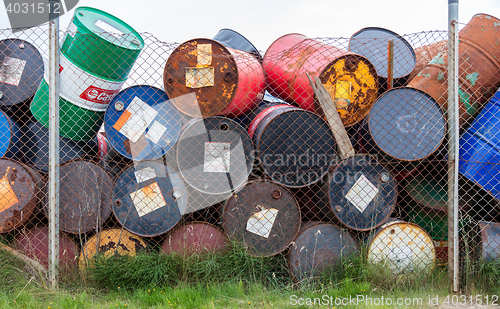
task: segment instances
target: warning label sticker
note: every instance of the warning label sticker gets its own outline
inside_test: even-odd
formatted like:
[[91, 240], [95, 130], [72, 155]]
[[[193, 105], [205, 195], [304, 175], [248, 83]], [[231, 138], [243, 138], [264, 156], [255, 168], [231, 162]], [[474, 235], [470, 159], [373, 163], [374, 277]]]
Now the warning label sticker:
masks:
[[19, 86], [21, 79], [26, 63], [26, 61], [21, 59], [5, 56], [2, 63], [0, 67], [0, 82], [16, 86]]
[[152, 122], [158, 113], [157, 111], [137, 97], [134, 98], [128, 107], [113, 126], [115, 129], [126, 137], [132, 142], [136, 143], [146, 130], [151, 122]]
[[376, 186], [371, 183], [364, 175], [361, 175], [351, 188], [346, 195], [346, 199], [350, 202], [361, 212], [363, 212], [375, 197], [379, 191]]
[[230, 173], [230, 152], [231, 144], [226, 142], [205, 142], [204, 161], [204, 172], [215, 173]]
[[279, 211], [276, 209], [272, 208], [270, 209], [263, 210], [254, 214], [248, 219], [246, 229], [250, 232], [266, 238], [268, 238], [273, 226]]
[[167, 205], [159, 186], [157, 182], [151, 184], [134, 192], [130, 193], [130, 196], [140, 218], [141, 217], [150, 213]]

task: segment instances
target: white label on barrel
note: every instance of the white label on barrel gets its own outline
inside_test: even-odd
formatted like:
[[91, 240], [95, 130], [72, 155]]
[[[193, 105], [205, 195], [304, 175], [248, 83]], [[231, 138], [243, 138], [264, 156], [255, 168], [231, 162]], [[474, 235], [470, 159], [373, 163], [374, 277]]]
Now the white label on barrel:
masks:
[[99, 19], [99, 20], [95, 22], [95, 26], [99, 27], [101, 29], [117, 38], [121, 37], [123, 34], [122, 32], [104, 21]]
[[212, 45], [210, 44], [198, 44], [197, 47], [197, 64], [201, 66], [205, 66], [213, 64], [212, 63]]
[[204, 161], [204, 172], [215, 173], [230, 173], [230, 150], [231, 144], [226, 142], [205, 142]]
[[246, 229], [250, 232], [266, 238], [268, 238], [278, 214], [279, 210], [273, 208], [269, 209], [263, 210], [254, 214], [248, 219]]
[[70, 36], [74, 37], [78, 29], [76, 25], [75, 23], [74, 25], [73, 19], [72, 21], [66, 31], [67, 31], [67, 34], [72, 35]]
[[145, 137], [154, 143], [157, 144], [160, 140], [165, 132], [167, 128], [158, 122], [156, 120], [151, 127], [149, 129]]
[[160, 208], [165, 207], [166, 203], [159, 186], [158, 187], [157, 181], [151, 184], [134, 192], [130, 193], [130, 196], [133, 202], [139, 216], [141, 217], [150, 213]]
[[[145, 131], [149, 125], [154, 119], [158, 113], [157, 111], [137, 97], [134, 98], [128, 107], [122, 115], [114, 126], [118, 131], [125, 136], [132, 142], [136, 143]], [[117, 129], [117, 126], [121, 128]]]
[[150, 167], [147, 167], [140, 170], [138, 170], [134, 172], [137, 182], [137, 183], [141, 183], [146, 181], [157, 177], [155, 170]]
[[396, 269], [398, 272], [409, 271], [413, 270], [412, 256], [413, 258], [412, 250], [410, 246], [402, 246], [400, 247], [395, 247], [391, 248], [390, 253], [389, 251], [388, 257], [391, 261], [395, 271]]
[[16, 86], [19, 86], [21, 79], [26, 63], [26, 61], [21, 59], [5, 56], [3, 61], [0, 67], [0, 82]]
[[186, 79], [186, 87], [193, 88], [200, 88], [205, 87], [214, 86], [214, 67], [200, 67], [202, 68], [194, 67], [186, 67], [185, 71]]
[[345, 197], [350, 202], [362, 213], [370, 203], [375, 197], [379, 191], [376, 186], [375, 186], [363, 175], [361, 175], [348, 192]]

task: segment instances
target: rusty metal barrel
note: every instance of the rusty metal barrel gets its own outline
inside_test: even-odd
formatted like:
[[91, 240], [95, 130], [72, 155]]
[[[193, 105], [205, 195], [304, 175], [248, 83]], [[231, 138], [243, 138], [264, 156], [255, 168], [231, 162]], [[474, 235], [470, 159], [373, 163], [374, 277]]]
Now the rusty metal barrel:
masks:
[[[500, 81], [498, 77], [500, 73], [500, 51], [498, 47], [500, 43], [500, 31], [497, 26], [500, 19], [486, 14], [476, 14], [459, 33], [459, 73], [459, 95], [460, 103], [459, 107], [460, 125], [465, 129], [500, 86]], [[408, 85], [426, 92], [438, 103], [447, 109], [448, 96], [447, 87], [447, 66], [448, 60], [446, 48], [434, 58]]]
[[5, 233], [20, 228], [28, 223], [36, 212], [37, 213], [42, 202], [42, 196], [44, 184], [44, 179], [38, 172], [26, 165], [10, 159], [2, 158], [0, 161], [0, 175], [3, 175], [0, 181], [0, 233]]
[[258, 105], [262, 100], [265, 89], [265, 76], [261, 65], [254, 55], [242, 50], [234, 49], [212, 39], [200, 38], [187, 41], [179, 45], [170, 55], [165, 66], [163, 77], [165, 91], [172, 102], [182, 113], [194, 117], [206, 117], [220, 115], [234, 117], [244, 114]]
[[[43, 266], [48, 267], [49, 263], [49, 229], [46, 227], [36, 227], [31, 229], [21, 231], [14, 239], [14, 248], [28, 257], [42, 264]], [[59, 235], [59, 266], [61, 270], [69, 271], [76, 268], [79, 254], [77, 244], [67, 235], [61, 232]]]
[[416, 62], [414, 71], [411, 74], [408, 80], [410, 81], [422, 71], [434, 57], [444, 50], [445, 50], [448, 42], [444, 40], [421, 46], [414, 49], [416, 57]]
[[347, 232], [336, 225], [329, 223], [319, 222], [305, 225], [301, 230], [291, 247], [288, 256], [290, 270], [294, 280], [301, 281], [305, 279], [317, 277], [323, 271], [336, 266], [343, 258], [347, 258], [359, 252], [358, 247], [353, 237]]
[[314, 112], [321, 112], [315, 98], [313, 89], [310, 84], [307, 75], [319, 78], [331, 96], [336, 106], [344, 125], [348, 127], [362, 120], [368, 113], [376, 98], [378, 89], [377, 73], [375, 67], [364, 57], [331, 45], [321, 41], [309, 38], [301, 34], [286, 34], [273, 42], [266, 52], [263, 59], [263, 66], [266, 76], [269, 92], [290, 103], [295, 103], [306, 110]]
[[481, 244], [480, 251], [480, 255], [483, 260], [487, 262], [497, 261], [500, 260], [500, 223], [494, 222], [483, 221], [479, 221], [478, 223], [480, 230]]
[[[60, 192], [59, 197], [59, 226], [62, 231], [75, 234], [83, 234], [101, 228], [112, 212], [112, 195], [113, 181], [106, 171], [96, 163], [86, 160], [79, 159], [66, 162], [60, 165], [59, 173], [60, 177], [59, 188]], [[46, 187], [46, 201], [44, 210], [47, 217], [49, 212], [48, 193], [48, 187]]]
[[185, 255], [188, 256], [193, 254], [214, 253], [223, 251], [229, 243], [226, 235], [217, 226], [204, 222], [191, 222], [175, 228], [167, 235], [161, 246], [162, 252], [169, 254]]
[[186, 200], [187, 194], [185, 184], [177, 173], [169, 166], [161, 160], [143, 160], [145, 161], [135, 162], [122, 171], [116, 178], [112, 192], [113, 194], [112, 199], [113, 203], [112, 208], [114, 214], [119, 223], [126, 229], [132, 233], [140, 236], [149, 237], [158, 236], [167, 232], [175, 226], [180, 220], [183, 213], [186, 208]]
[[225, 232], [231, 240], [241, 243], [246, 247], [249, 254], [255, 256], [273, 256], [287, 249], [299, 232], [301, 221], [301, 215], [299, 206], [293, 195], [284, 187], [271, 182], [257, 181], [251, 181], [243, 188], [230, 197], [224, 207], [223, 218], [223, 227]]
[[426, 274], [430, 273], [436, 262], [436, 254], [433, 240], [426, 231], [417, 225], [399, 220], [393, 220], [374, 230], [366, 241], [368, 245], [368, 259], [369, 263], [387, 265], [394, 274], [409, 274], [422, 273]]
[[317, 114], [303, 109], [285, 104], [280, 104], [264, 109], [254, 118], [248, 129], [249, 134], [253, 141], [256, 148], [260, 164], [267, 175], [275, 182], [288, 187], [304, 187], [316, 183], [326, 174], [337, 159], [336, 152], [336, 143], [331, 130], [327, 122]]
[[134, 256], [141, 251], [146, 249], [147, 245], [142, 238], [127, 231], [128, 230], [117, 228], [110, 228], [108, 229], [100, 230], [86, 241], [79, 255], [79, 268], [83, 269], [87, 267], [91, 267], [94, 257], [98, 254], [103, 254], [106, 258], [115, 255], [113, 254]]

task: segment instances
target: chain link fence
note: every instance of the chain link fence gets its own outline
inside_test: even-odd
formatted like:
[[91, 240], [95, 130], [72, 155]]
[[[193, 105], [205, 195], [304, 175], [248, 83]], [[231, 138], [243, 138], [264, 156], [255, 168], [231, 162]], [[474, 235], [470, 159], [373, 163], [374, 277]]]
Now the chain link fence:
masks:
[[[224, 28], [212, 38], [198, 38], [171, 44], [159, 41], [150, 33], [139, 33], [119, 19], [94, 9], [78, 8], [68, 29], [60, 34], [59, 189], [60, 267], [85, 270], [97, 253], [133, 255], [144, 250], [182, 254], [222, 250], [231, 241], [241, 242], [251, 256], [287, 255], [292, 278], [298, 282], [316, 276], [346, 256], [363, 255], [374, 264], [384, 263], [396, 277], [447, 271], [448, 248], [447, 167], [447, 32], [441, 30], [402, 35], [380, 28], [363, 28], [349, 38], [312, 38], [299, 34], [287, 34], [278, 39], [263, 53], [237, 32]], [[14, 34], [9, 30], [0, 31], [0, 123], [2, 127], [0, 142], [0, 229], [2, 245], [14, 248], [41, 271], [48, 266], [48, 93], [47, 28], [39, 27]], [[479, 13], [460, 30], [459, 56], [460, 106], [460, 276], [462, 288], [473, 286], [481, 263], [498, 259], [499, 249], [497, 143], [496, 131], [500, 81], [499, 19]]]

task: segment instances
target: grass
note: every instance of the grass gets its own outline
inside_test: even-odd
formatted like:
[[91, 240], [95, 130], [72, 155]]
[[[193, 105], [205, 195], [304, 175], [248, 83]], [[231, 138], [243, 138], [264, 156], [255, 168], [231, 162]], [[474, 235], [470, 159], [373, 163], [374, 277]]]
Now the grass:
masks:
[[[298, 283], [289, 278], [286, 255], [264, 258], [250, 257], [241, 246], [234, 244], [227, 252], [216, 254], [194, 255], [187, 257], [154, 253], [140, 254], [135, 257], [117, 256], [105, 259], [99, 255], [93, 262], [92, 266], [85, 275], [73, 274], [79, 279], [66, 282], [56, 291], [50, 290], [43, 277], [37, 276], [24, 264], [6, 252], [0, 251], [0, 308], [287, 308], [296, 303], [298, 308], [310, 308], [316, 299], [316, 305], [322, 304], [324, 308], [380, 308], [394, 308], [395, 306], [378, 306], [364, 302], [339, 306], [339, 302], [358, 297], [370, 298], [375, 301], [380, 298], [403, 301], [401, 308], [433, 307], [428, 304], [430, 298], [438, 296], [441, 302], [449, 294], [446, 269], [436, 268], [428, 275], [394, 275], [383, 265], [371, 265], [359, 255], [345, 258], [337, 265], [325, 270], [314, 280]], [[477, 291], [491, 291], [498, 290], [500, 275], [500, 262], [479, 264], [482, 280], [476, 284]], [[421, 299], [421, 303], [404, 305], [408, 301]], [[327, 306], [324, 297], [328, 299]]]

